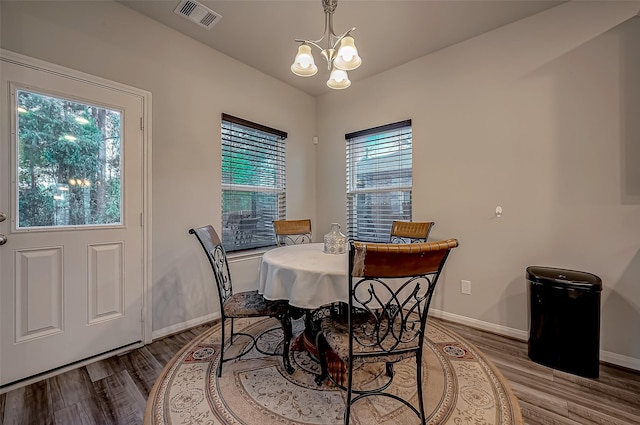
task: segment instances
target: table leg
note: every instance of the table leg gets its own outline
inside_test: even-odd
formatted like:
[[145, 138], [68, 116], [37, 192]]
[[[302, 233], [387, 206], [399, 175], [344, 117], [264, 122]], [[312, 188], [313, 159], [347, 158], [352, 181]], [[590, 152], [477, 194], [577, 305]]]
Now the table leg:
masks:
[[[325, 314], [337, 314], [333, 306], [315, 310], [307, 310], [304, 315], [305, 329], [293, 342], [290, 349], [292, 351], [307, 351], [315, 360], [319, 361], [319, 351], [316, 342], [316, 337], [320, 329], [319, 325], [320, 321], [319, 317], [324, 317], [320, 310]], [[338, 357], [336, 353], [329, 349], [326, 353], [327, 366], [328, 372], [339, 385], [344, 385], [346, 381], [346, 364]]]
[[318, 323], [314, 321], [313, 317], [315, 312], [311, 310], [307, 310], [304, 315], [305, 330], [292, 342], [291, 351], [308, 351], [317, 361], [318, 357], [318, 350], [316, 346], [315, 338], [319, 330]]

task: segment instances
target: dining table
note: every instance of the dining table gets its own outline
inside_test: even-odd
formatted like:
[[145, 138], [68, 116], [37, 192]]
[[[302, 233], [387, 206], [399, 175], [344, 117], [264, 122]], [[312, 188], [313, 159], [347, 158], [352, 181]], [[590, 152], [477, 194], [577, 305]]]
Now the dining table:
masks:
[[[259, 272], [258, 292], [269, 300], [287, 300], [293, 311], [299, 311], [297, 318], [304, 316], [305, 330], [292, 342], [291, 351], [307, 351], [317, 359], [318, 351], [315, 338], [319, 330], [319, 322], [324, 315], [345, 315], [348, 309], [349, 297], [349, 252], [338, 254], [324, 252], [324, 243], [311, 243], [283, 246], [272, 249], [263, 254]], [[334, 353], [328, 350], [327, 355], [328, 369], [337, 382], [343, 382], [346, 377], [346, 364]], [[399, 289], [406, 279], [391, 279], [387, 281], [392, 289]]]
[[[305, 330], [292, 342], [291, 351], [307, 351], [317, 359], [319, 355], [315, 339], [318, 330], [318, 322], [323, 314], [341, 314], [340, 307], [349, 302], [348, 253], [336, 254], [324, 253], [324, 243], [311, 243], [285, 246], [272, 249], [263, 254], [259, 272], [259, 284], [258, 291], [268, 300], [288, 300], [294, 311], [299, 311], [299, 317], [304, 316]], [[346, 374], [346, 365], [332, 352], [327, 352], [327, 362], [329, 371], [339, 382], [344, 381]]]
[[348, 303], [349, 299], [348, 270], [348, 253], [336, 254], [324, 253], [324, 243], [310, 243], [284, 246], [269, 250], [263, 255], [259, 272], [259, 285], [258, 290], [267, 300], [287, 300], [291, 306], [309, 310], [317, 309], [338, 302]]

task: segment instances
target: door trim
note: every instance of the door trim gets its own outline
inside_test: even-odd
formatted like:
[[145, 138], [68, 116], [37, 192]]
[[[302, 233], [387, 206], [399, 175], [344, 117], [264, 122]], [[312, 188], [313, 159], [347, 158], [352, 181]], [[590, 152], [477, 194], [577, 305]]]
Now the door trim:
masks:
[[[152, 288], [151, 284], [152, 270], [150, 259], [152, 258], [152, 217], [151, 212], [152, 198], [152, 122], [151, 118], [152, 110], [152, 97], [151, 92], [58, 65], [0, 48], [0, 61], [13, 64], [75, 80], [84, 83], [103, 87], [118, 91], [140, 98], [142, 105], [142, 121], [140, 125], [142, 133], [142, 214], [140, 218], [142, 229], [142, 267], [143, 273], [142, 328], [142, 344], [149, 344], [152, 340]], [[51, 376], [80, 365], [81, 362], [75, 365], [51, 372]], [[98, 356], [87, 360], [85, 364], [95, 361], [102, 356]], [[114, 355], [115, 351], [104, 355], [104, 358]], [[123, 351], [129, 351], [130, 347]], [[26, 385], [26, 381], [20, 385]]]

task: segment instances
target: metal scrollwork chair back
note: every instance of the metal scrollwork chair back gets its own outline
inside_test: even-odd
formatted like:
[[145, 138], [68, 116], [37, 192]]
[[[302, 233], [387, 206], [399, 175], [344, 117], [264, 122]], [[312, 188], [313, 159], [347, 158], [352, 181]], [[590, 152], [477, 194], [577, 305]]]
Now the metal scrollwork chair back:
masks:
[[276, 238], [276, 242], [278, 246], [303, 244], [307, 243], [311, 243], [312, 239], [311, 223], [311, 219], [301, 219], [297, 220], [274, 220], [273, 225]]
[[[316, 378], [316, 383], [320, 386], [327, 376], [336, 385], [346, 391], [346, 405], [344, 423], [349, 425], [351, 406], [360, 399], [373, 396], [382, 396], [392, 398], [405, 404], [416, 414], [424, 425], [426, 421], [422, 391], [422, 354], [428, 311], [437, 283], [451, 249], [459, 246], [456, 239], [425, 243], [387, 244], [350, 241], [349, 262], [349, 303], [346, 314], [329, 316], [321, 319], [319, 332], [316, 339], [322, 372]], [[394, 377], [394, 363], [415, 357], [418, 407], [394, 393], [385, 391], [391, 384]], [[371, 367], [373, 362], [384, 366], [381, 385], [376, 388], [358, 386], [353, 377], [354, 369], [366, 363]], [[329, 372], [327, 357], [341, 359], [342, 369], [335, 367], [331, 369], [338, 379]]]
[[[289, 349], [292, 332], [291, 320], [287, 301], [274, 301], [266, 300], [257, 290], [234, 293], [227, 257], [219, 236], [210, 224], [202, 227], [189, 229], [189, 233], [195, 235], [206, 254], [213, 271], [218, 291], [221, 311], [222, 329], [222, 336], [221, 361], [219, 362], [217, 374], [221, 376], [223, 363], [240, 357], [248, 353], [254, 346], [261, 354], [272, 355], [279, 355], [279, 353], [265, 352], [259, 346], [257, 342], [264, 333], [256, 337], [242, 332], [234, 332], [234, 319], [238, 318], [259, 317], [275, 317], [280, 321], [284, 335], [283, 354], [282, 352], [284, 366], [288, 373], [294, 373], [289, 360]], [[224, 358], [225, 346], [225, 329], [227, 319], [230, 323], [230, 333], [229, 344], [233, 344], [235, 337], [242, 336], [250, 338], [251, 342], [242, 352], [230, 358]], [[277, 328], [271, 328], [264, 332], [272, 332]]]
[[427, 242], [429, 234], [435, 223], [431, 222], [398, 221], [394, 220], [391, 227], [389, 243], [416, 243]]

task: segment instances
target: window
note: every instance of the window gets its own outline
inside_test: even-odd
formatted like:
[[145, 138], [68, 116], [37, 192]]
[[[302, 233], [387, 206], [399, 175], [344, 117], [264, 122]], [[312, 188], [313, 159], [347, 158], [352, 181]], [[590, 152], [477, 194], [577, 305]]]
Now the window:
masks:
[[388, 242], [392, 220], [411, 220], [412, 171], [412, 138], [411, 119], [346, 135], [347, 199], [347, 229], [349, 238], [365, 241], [378, 242]]
[[225, 114], [222, 114], [222, 242], [226, 251], [230, 252], [275, 245], [275, 237], [272, 220], [285, 218], [285, 141], [287, 133]]
[[16, 89], [17, 113], [17, 217], [16, 227], [20, 229], [49, 227], [86, 226], [121, 224], [122, 193], [121, 188], [121, 112], [24, 89]]

